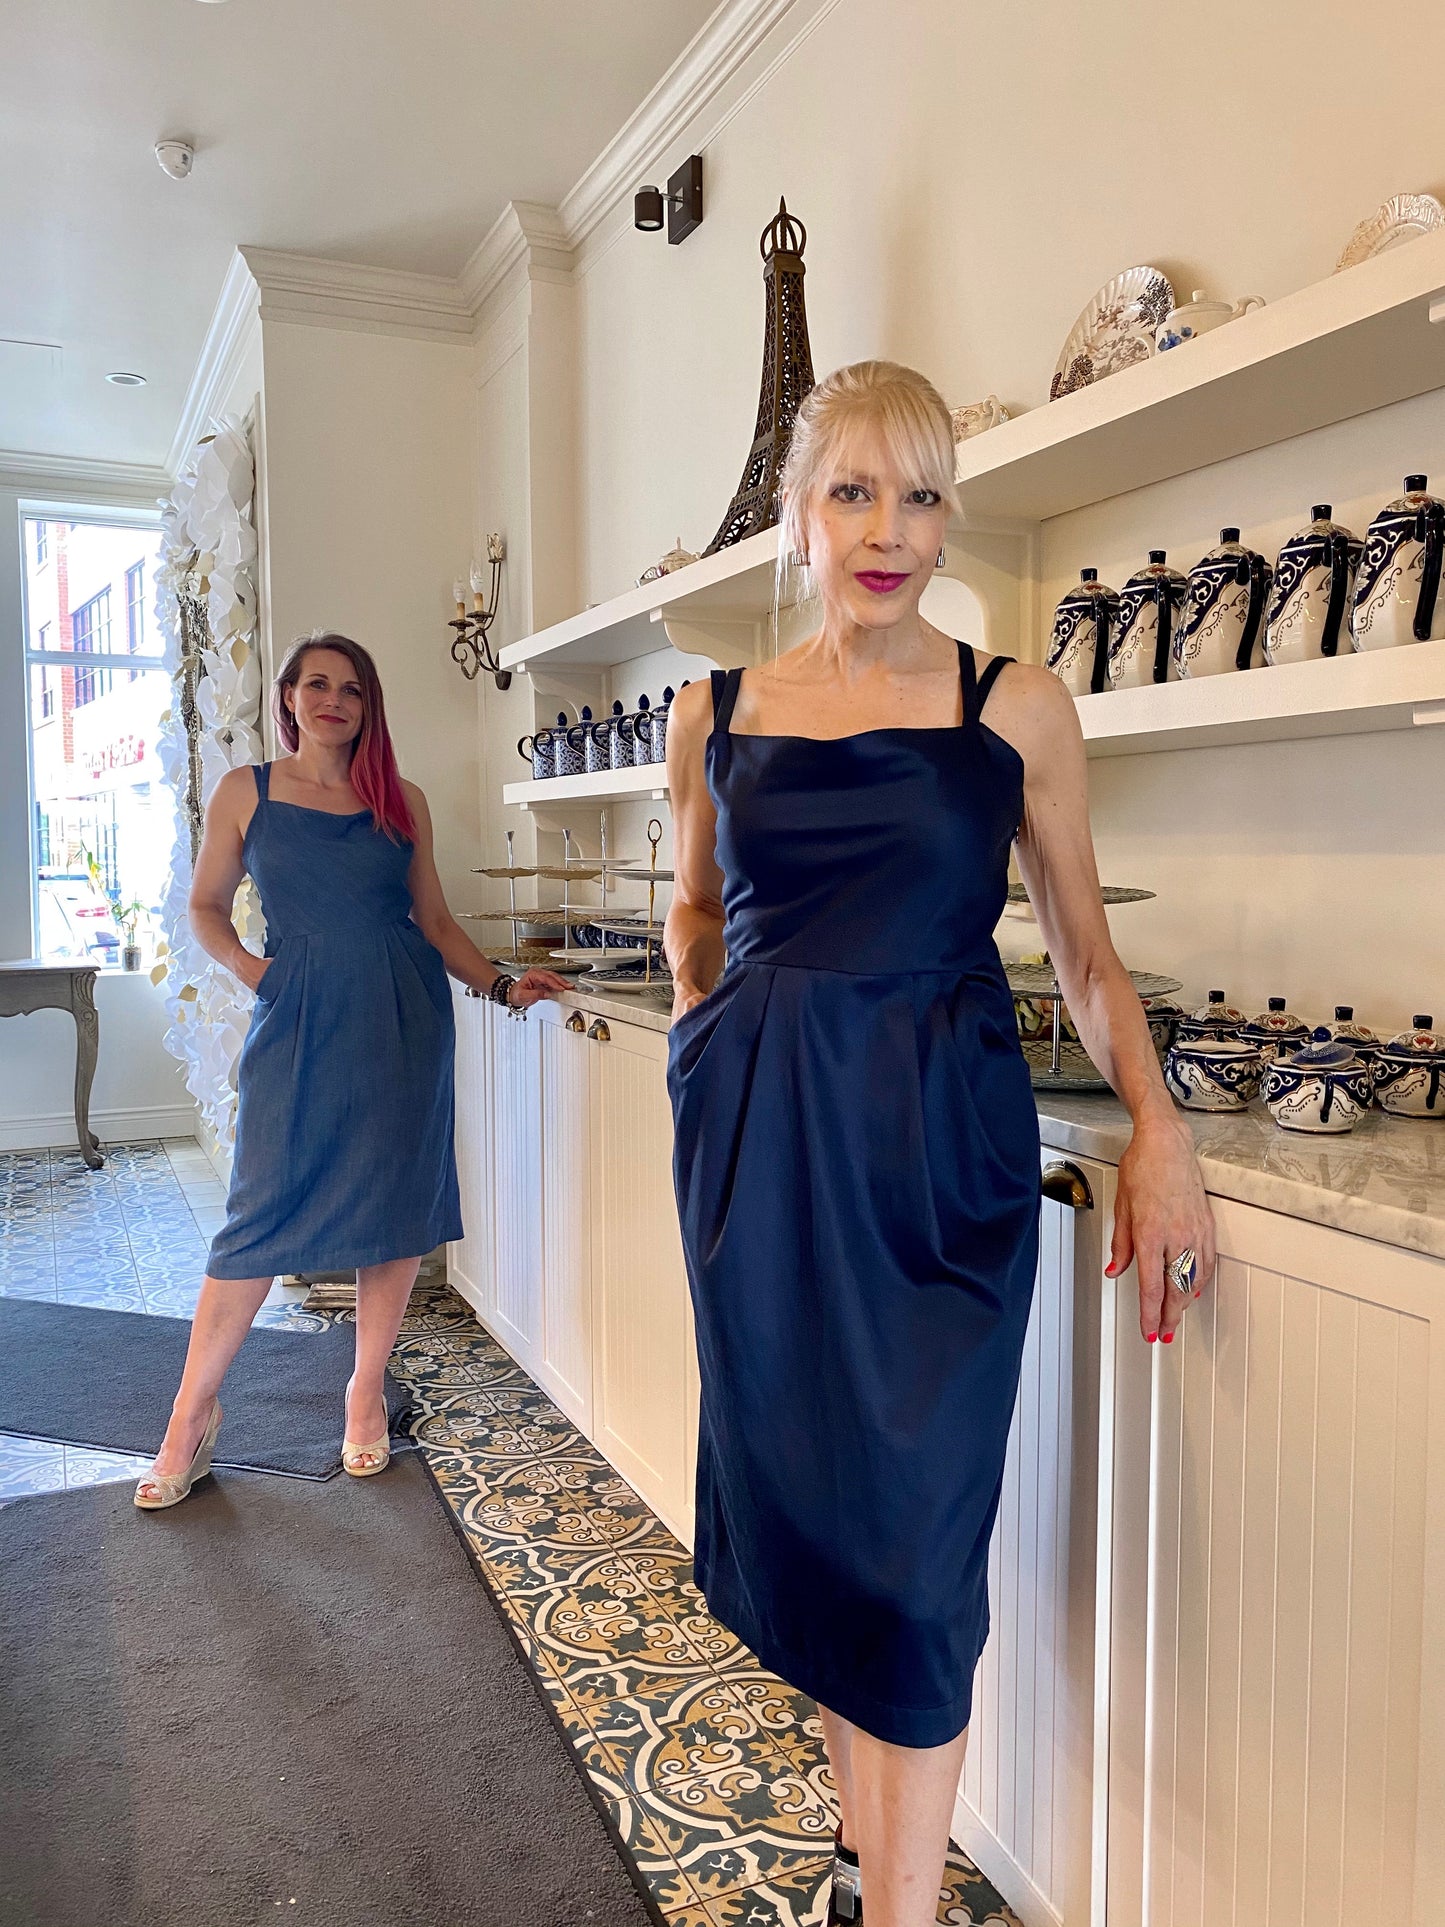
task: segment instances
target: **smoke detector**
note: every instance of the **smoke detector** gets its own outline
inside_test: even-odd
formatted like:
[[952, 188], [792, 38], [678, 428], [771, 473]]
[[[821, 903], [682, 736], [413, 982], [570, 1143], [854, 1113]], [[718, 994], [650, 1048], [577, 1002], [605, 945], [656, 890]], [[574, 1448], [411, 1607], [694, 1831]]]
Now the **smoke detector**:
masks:
[[185, 180], [191, 175], [194, 159], [194, 149], [189, 142], [177, 139], [166, 139], [156, 143], [154, 150], [158, 162], [164, 172], [172, 179]]

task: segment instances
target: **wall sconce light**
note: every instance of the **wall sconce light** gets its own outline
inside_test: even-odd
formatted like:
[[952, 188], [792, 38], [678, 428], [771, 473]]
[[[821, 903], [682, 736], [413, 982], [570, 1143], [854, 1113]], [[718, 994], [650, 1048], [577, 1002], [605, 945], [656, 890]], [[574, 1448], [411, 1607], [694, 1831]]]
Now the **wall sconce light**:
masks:
[[451, 655], [468, 681], [474, 680], [483, 670], [492, 675], [498, 689], [504, 691], [511, 685], [512, 673], [501, 668], [488, 638], [488, 632], [498, 613], [501, 566], [505, 556], [505, 546], [501, 534], [491, 533], [487, 537], [487, 551], [490, 568], [490, 577], [485, 604], [482, 595], [483, 579], [481, 568], [474, 563], [469, 574], [474, 608], [469, 613], [465, 605], [466, 585], [460, 577], [452, 584], [457, 616], [448, 625], [456, 632], [451, 645]]
[[702, 223], [702, 157], [694, 154], [669, 179], [665, 193], [655, 186], [644, 186], [634, 196], [634, 226], [645, 232], [659, 231], [663, 227], [665, 209], [669, 244], [679, 244]]

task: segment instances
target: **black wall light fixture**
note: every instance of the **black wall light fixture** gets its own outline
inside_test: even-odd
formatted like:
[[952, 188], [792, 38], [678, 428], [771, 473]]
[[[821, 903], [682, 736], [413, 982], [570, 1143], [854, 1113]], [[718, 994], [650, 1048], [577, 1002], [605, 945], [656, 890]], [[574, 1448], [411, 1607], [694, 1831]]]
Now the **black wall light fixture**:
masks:
[[701, 224], [703, 216], [701, 155], [693, 155], [670, 177], [665, 192], [654, 186], [644, 186], [634, 196], [634, 224], [638, 230], [648, 232], [659, 231], [663, 227], [665, 209], [669, 244], [679, 244]]

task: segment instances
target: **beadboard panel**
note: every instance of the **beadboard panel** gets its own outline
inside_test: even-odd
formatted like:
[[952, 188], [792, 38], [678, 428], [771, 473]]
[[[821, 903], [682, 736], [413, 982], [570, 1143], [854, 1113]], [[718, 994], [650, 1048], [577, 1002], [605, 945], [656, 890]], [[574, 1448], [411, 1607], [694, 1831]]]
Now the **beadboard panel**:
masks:
[[1187, 1315], [1182, 1340], [1141, 1360], [1130, 1306], [1115, 1321], [1116, 1400], [1108, 1917], [1152, 1926], [1341, 1927], [1365, 1918], [1413, 1919], [1421, 1768], [1424, 1609], [1432, 1399], [1429, 1307], [1416, 1297], [1421, 1261], [1336, 1236], [1318, 1268], [1250, 1250], [1252, 1233], [1276, 1238], [1267, 1214], [1215, 1205], [1221, 1252], [1215, 1285]]
[[590, 1436], [593, 1427], [591, 1229], [592, 1062], [597, 1046], [559, 1021], [539, 1021], [542, 1115], [545, 1127], [542, 1166], [542, 1272], [541, 1343], [536, 1376], [567, 1416]]
[[489, 1031], [492, 1093], [493, 1239], [495, 1285], [494, 1328], [498, 1337], [529, 1371], [537, 1375], [542, 1352], [543, 1170], [541, 1087], [541, 1025], [512, 1017], [491, 1007]]
[[967, 1755], [955, 1813], [954, 1836], [986, 1874], [1003, 1884], [1028, 1927], [1086, 1920], [1090, 1893], [1093, 1724], [1093, 1653], [1098, 1402], [1098, 1291], [1103, 1225], [1112, 1195], [1112, 1170], [1074, 1159], [1088, 1180], [1095, 1204], [1079, 1212], [1046, 1198], [1041, 1209], [1039, 1262], [990, 1560], [991, 1632], [977, 1673]]

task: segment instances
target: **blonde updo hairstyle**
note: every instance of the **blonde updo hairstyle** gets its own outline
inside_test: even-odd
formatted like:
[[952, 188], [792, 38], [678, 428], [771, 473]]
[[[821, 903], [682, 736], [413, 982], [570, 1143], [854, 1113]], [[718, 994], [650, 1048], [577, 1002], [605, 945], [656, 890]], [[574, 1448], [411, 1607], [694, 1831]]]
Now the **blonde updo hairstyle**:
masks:
[[890, 361], [869, 359], [844, 366], [830, 373], [811, 390], [799, 408], [780, 482], [780, 555], [806, 566], [808, 511], [815, 494], [834, 478], [842, 465], [845, 446], [860, 428], [879, 431], [893, 461], [914, 486], [936, 490], [951, 513], [958, 511], [954, 481], [955, 449], [950, 412], [934, 385], [918, 371]]

